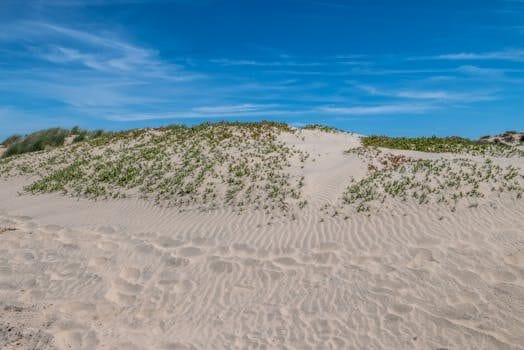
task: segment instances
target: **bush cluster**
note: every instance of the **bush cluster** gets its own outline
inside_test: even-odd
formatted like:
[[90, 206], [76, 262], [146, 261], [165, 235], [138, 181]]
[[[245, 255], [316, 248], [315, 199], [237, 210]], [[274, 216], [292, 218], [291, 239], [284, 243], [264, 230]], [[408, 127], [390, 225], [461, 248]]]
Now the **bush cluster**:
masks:
[[20, 154], [35, 152], [58, 147], [63, 146], [66, 139], [71, 136], [75, 138], [71, 142], [79, 142], [89, 138], [93, 138], [101, 136], [104, 132], [100, 130], [94, 131], [83, 130], [78, 127], [71, 128], [73, 129], [55, 128], [51, 128], [35, 132], [25, 136], [17, 135], [8, 136], [1, 144], [7, 148], [1, 157], [5, 158]]

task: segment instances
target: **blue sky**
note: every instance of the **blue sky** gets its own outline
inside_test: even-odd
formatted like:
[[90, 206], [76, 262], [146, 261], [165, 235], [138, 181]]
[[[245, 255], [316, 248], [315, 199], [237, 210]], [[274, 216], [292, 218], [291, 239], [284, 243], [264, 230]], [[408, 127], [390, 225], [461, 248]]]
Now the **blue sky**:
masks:
[[35, 1], [1, 0], [0, 8], [0, 137], [54, 126], [119, 129], [180, 123], [193, 124], [209, 120], [281, 120], [298, 126], [309, 123], [322, 123], [365, 134], [412, 135], [457, 135], [476, 137], [509, 129], [524, 129], [524, 0], [426, 0], [422, 1], [330, 0], [228, 0], [39, 0]]

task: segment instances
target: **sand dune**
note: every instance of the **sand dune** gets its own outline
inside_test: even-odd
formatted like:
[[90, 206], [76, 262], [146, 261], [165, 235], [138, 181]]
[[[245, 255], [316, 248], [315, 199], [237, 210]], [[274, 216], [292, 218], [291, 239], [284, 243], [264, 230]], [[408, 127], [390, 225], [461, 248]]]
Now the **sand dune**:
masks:
[[[342, 205], [340, 199], [351, 178], [363, 179], [369, 171], [363, 158], [343, 151], [360, 146], [358, 135], [303, 130], [300, 135], [282, 134], [281, 141], [311, 155], [302, 167], [294, 163], [289, 171], [292, 176], [304, 176], [302, 195], [309, 203], [292, 218], [263, 210], [224, 207], [210, 210], [181, 210], [137, 198], [99, 200], [75, 199], [56, 194], [18, 195], [32, 178], [17, 176], [0, 181], [0, 282], [0, 347], [10, 349], [331, 349], [524, 349], [524, 200], [504, 194], [489, 194], [473, 202], [467, 200], [453, 211], [446, 205], [390, 199], [384, 209], [358, 213]], [[492, 159], [497, 165], [517, 167], [523, 175], [524, 158]], [[413, 157], [454, 158], [458, 155], [439, 155], [402, 151], [389, 152]], [[459, 155], [480, 163], [483, 159]], [[345, 211], [339, 215], [332, 215], [334, 210]]]

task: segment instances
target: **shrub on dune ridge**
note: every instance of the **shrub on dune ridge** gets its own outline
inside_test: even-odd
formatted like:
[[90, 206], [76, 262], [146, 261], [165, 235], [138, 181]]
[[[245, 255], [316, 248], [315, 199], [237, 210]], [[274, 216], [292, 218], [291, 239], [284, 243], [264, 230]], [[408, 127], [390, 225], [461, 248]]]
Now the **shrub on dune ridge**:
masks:
[[65, 139], [69, 134], [69, 130], [60, 128], [52, 128], [33, 133], [14, 142], [7, 148], [3, 156], [7, 157], [18, 154], [40, 151], [46, 149], [46, 147], [57, 147], [63, 145]]
[[14, 143], [18, 141], [22, 138], [22, 135], [15, 134], [8, 137], [3, 141], [2, 141], [1, 145], [5, 147], [8, 147]]
[[25, 136], [13, 135], [4, 140], [2, 144], [7, 147], [7, 148], [2, 157], [6, 158], [15, 155], [40, 151], [51, 148], [63, 146], [67, 137], [74, 136], [73, 142], [79, 142], [89, 138], [94, 138], [100, 136], [105, 133], [101, 130], [93, 131], [84, 130], [77, 127], [71, 129], [57, 128], [51, 128], [34, 132]]

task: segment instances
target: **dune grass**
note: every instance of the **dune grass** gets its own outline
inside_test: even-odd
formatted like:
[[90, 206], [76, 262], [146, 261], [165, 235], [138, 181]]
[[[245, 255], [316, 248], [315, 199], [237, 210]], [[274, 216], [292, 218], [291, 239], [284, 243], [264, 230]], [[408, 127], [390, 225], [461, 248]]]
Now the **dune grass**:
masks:
[[514, 147], [503, 144], [495, 144], [483, 143], [459, 137], [418, 137], [414, 138], [400, 137], [396, 138], [384, 136], [374, 136], [363, 137], [362, 142], [365, 147], [377, 147], [393, 149], [406, 150], [434, 153], [466, 153], [471, 155], [486, 156], [501, 156], [505, 157], [518, 156], [524, 156], [524, 152]]
[[1, 145], [5, 147], [9, 147], [10, 146], [14, 143], [18, 142], [19, 140], [23, 138], [23, 136], [18, 134], [13, 134], [15, 135], [12, 135], [3, 140], [0, 144]]
[[100, 130], [98, 131], [89, 131], [75, 127], [71, 129], [57, 128], [51, 128], [35, 132], [25, 136], [17, 135], [13, 135], [4, 140], [1, 144], [7, 148], [1, 157], [6, 158], [16, 155], [40, 151], [52, 148], [63, 146], [68, 137], [73, 137], [72, 142], [79, 142], [89, 138], [93, 138], [101, 136], [104, 132]]

